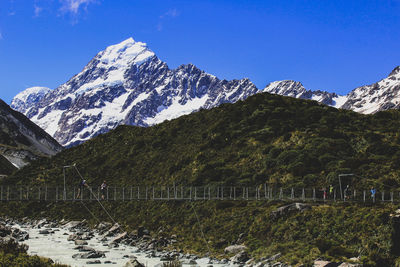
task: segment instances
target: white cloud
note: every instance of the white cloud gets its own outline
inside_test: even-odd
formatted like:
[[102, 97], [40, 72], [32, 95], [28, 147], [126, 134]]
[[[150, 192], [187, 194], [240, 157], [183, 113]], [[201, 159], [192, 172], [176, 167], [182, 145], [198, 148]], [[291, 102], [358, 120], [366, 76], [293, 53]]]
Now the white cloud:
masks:
[[61, 6], [60, 10], [65, 13], [70, 13], [76, 16], [81, 8], [86, 9], [89, 4], [94, 3], [97, 1], [95, 0], [59, 0], [61, 4]]
[[159, 16], [159, 20], [160, 19], [157, 25], [157, 29], [158, 31], [162, 31], [163, 29], [163, 24], [164, 20], [169, 18], [171, 19], [175, 18], [180, 15], [179, 11], [175, 8], [168, 10], [167, 12]]
[[174, 9], [171, 9], [167, 11], [167, 12], [160, 16], [160, 19], [163, 19], [169, 17], [174, 18], [178, 16], [179, 16], [179, 12], [178, 11], [175, 7]]
[[34, 7], [34, 17], [39, 17], [40, 13], [42, 12], [43, 8], [38, 6], [35, 4]]

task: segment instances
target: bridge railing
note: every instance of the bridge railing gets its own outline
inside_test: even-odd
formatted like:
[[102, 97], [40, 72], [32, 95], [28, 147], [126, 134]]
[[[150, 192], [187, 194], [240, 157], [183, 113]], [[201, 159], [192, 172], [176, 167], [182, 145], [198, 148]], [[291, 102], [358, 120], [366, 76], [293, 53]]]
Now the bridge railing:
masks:
[[376, 191], [376, 195], [372, 196], [370, 190], [350, 189], [340, 191], [337, 188], [331, 191], [314, 188], [282, 188], [270, 187], [266, 185], [260, 185], [256, 186], [150, 186], [108, 187], [103, 191], [98, 187], [85, 187], [81, 188], [75, 187], [63, 187], [39, 186], [35, 187], [17, 186], [0, 186], [0, 201], [76, 201], [80, 200], [89, 201], [94, 201], [98, 200], [111, 201], [158, 200], [190, 200], [194, 201], [207, 200], [242, 200], [261, 201], [276, 200], [299, 201], [345, 201], [368, 202], [400, 202], [400, 191], [391, 190], [386, 190]]

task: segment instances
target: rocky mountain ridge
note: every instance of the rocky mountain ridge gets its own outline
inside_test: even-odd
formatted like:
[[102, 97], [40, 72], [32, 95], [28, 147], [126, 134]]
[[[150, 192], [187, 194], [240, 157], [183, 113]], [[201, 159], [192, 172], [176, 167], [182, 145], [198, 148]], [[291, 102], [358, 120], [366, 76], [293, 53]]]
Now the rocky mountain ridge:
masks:
[[85, 67], [80, 73], [71, 78], [68, 82], [45, 94], [29, 91], [37, 96], [36, 102], [22, 104], [21, 95], [25, 96], [26, 92], [14, 98], [11, 105], [15, 109], [22, 112], [65, 146], [71, 146], [85, 141], [99, 134], [104, 133], [121, 124], [144, 126], [149, 126], [187, 114], [202, 108], [207, 109], [229, 102], [235, 102], [246, 98], [258, 92], [254, 84], [247, 79], [229, 81], [220, 79], [199, 69], [192, 64], [182, 65], [175, 69], [170, 69], [165, 62], [161, 61], [145, 44], [129, 38], [119, 44], [111, 46], [97, 54]]
[[76, 75], [62, 85], [53, 90], [41, 87], [28, 88], [13, 99], [11, 107], [23, 113], [63, 145], [68, 146], [79, 144], [93, 137], [106, 132], [122, 124], [146, 127], [203, 109], [213, 108], [223, 103], [234, 103], [256, 93], [263, 92], [317, 101], [325, 105], [352, 110], [363, 113], [372, 113], [382, 110], [399, 107], [400, 76], [398, 67], [386, 78], [375, 84], [357, 88], [345, 96], [323, 91], [309, 91], [299, 82], [288, 80], [272, 82], [260, 91], [249, 79], [234, 80], [230, 81], [220, 79], [199, 69], [193, 64], [182, 65], [175, 69], [171, 69], [150, 50], [145, 43], [135, 41], [131, 38], [120, 43], [110, 46], [100, 52]]
[[314, 91], [308, 90], [299, 82], [289, 80], [272, 82], [261, 91], [270, 93], [293, 97], [297, 98], [315, 100], [321, 103], [338, 108], [341, 108], [355, 111], [360, 113], [367, 114], [375, 113], [379, 111], [391, 109], [400, 109], [400, 66], [397, 66], [389, 75], [389, 76], [376, 83], [356, 88], [346, 95], [345, 96], [320, 90]]
[[43, 130], [32, 122], [22, 114], [10, 108], [4, 101], [0, 100], [0, 154], [16, 167], [20, 168], [31, 161], [42, 157], [51, 156], [62, 150], [62, 146]]

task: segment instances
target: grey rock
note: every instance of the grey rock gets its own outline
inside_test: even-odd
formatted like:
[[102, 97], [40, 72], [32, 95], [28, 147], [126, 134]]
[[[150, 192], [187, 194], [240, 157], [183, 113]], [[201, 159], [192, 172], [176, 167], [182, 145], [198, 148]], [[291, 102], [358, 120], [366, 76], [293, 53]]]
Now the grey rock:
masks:
[[146, 267], [136, 259], [132, 259], [128, 261], [124, 266], [125, 267]]
[[75, 245], [79, 245], [77, 246], [81, 245], [81, 246], [89, 244], [88, 243], [88, 242], [84, 240], [80, 240], [78, 239], [74, 241]]
[[233, 245], [226, 247], [224, 250], [225, 253], [228, 254], [236, 254], [243, 251], [247, 250], [247, 247], [243, 245]]

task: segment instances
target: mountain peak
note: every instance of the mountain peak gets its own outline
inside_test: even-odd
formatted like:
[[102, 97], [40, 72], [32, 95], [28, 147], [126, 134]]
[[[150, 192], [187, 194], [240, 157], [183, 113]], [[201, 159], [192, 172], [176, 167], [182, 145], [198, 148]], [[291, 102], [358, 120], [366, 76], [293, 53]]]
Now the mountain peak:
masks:
[[154, 52], [153, 52], [148, 48], [146, 43], [141, 42], [137, 42], [131, 37], [119, 43], [114, 45], [109, 46], [98, 55], [98, 60], [104, 65], [110, 65], [117, 68], [121, 67], [125, 67], [131, 64], [140, 64], [150, 57], [154, 56]]
[[14, 109], [19, 111], [23, 113], [27, 111], [33, 104], [41, 100], [45, 95], [51, 91], [51, 89], [46, 87], [41, 87], [37, 86], [35, 87], [31, 87], [26, 89], [20, 93], [15, 96], [12, 101], [10, 106]]
[[389, 77], [392, 76], [393, 76], [400, 73], [400, 66], [397, 66], [397, 67], [393, 69], [391, 73], [390, 72]]

